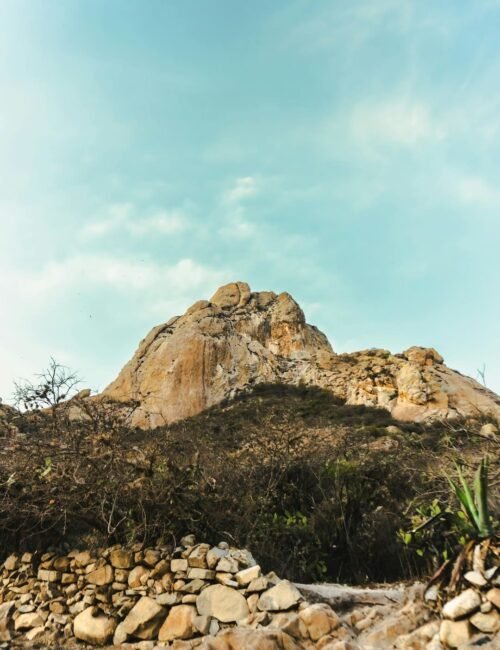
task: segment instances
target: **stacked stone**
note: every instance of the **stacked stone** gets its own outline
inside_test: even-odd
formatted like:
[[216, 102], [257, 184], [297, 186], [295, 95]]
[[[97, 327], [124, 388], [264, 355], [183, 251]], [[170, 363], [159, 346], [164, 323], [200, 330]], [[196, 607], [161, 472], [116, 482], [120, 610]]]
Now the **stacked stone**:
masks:
[[[94, 553], [87, 551], [74, 551], [65, 555], [49, 552], [38, 557], [32, 554], [12, 555], [4, 562], [0, 575], [0, 644], [17, 638], [54, 644], [78, 640], [97, 645], [104, 645], [112, 642], [116, 645], [141, 641], [176, 647], [196, 647], [204, 639], [226, 634], [225, 628], [243, 627], [256, 628], [278, 623], [283, 627], [290, 626], [310, 645], [292, 642], [293, 636], [290, 631], [290, 648], [317, 647], [312, 642], [340, 627], [340, 621], [328, 606], [316, 605], [308, 606], [295, 586], [287, 580], [280, 580], [273, 572], [264, 575], [249, 551], [230, 547], [224, 542], [215, 547], [206, 544], [195, 544], [193, 536], [187, 536], [175, 550], [166, 547], [142, 548], [139, 544], [130, 548], [113, 547]], [[312, 637], [307, 630], [313, 628]]]
[[[475, 568], [465, 573], [463, 578], [466, 588], [443, 605], [441, 613], [442, 620], [439, 632], [435, 641], [435, 647], [442, 647], [437, 640], [445, 647], [455, 648], [484, 637], [483, 642], [498, 638], [500, 648], [500, 596], [500, 566], [492, 566], [486, 569], [476, 556], [474, 562]], [[425, 598], [428, 602], [438, 597], [438, 588], [434, 586], [427, 591]]]

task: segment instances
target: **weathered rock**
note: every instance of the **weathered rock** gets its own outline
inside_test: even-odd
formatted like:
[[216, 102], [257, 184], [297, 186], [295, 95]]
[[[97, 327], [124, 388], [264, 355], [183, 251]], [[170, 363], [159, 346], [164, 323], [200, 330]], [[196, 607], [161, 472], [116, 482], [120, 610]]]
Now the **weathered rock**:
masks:
[[11, 616], [14, 605], [15, 604], [11, 601], [0, 604], [0, 642], [10, 641], [12, 637], [11, 634], [11, 629], [13, 625]]
[[99, 586], [103, 586], [112, 583], [114, 579], [114, 573], [113, 569], [109, 564], [105, 564], [91, 572], [87, 576], [87, 581], [92, 584]]
[[216, 637], [207, 637], [199, 647], [202, 650], [303, 650], [303, 647], [297, 643], [290, 637], [279, 631], [260, 630], [256, 630], [241, 628], [233, 628], [224, 631]]
[[350, 404], [361, 404], [385, 408], [400, 420], [422, 420], [486, 414], [500, 420], [500, 402], [497, 396], [474, 380], [448, 369], [439, 354], [432, 348], [413, 347], [396, 356], [385, 350], [368, 350], [349, 354], [335, 355], [326, 337], [316, 328], [306, 323], [303, 312], [289, 294], [267, 292], [253, 293], [245, 283], [237, 282], [221, 287], [209, 301], [198, 301], [184, 314], [154, 328], [140, 344], [138, 350], [113, 383], [105, 389], [104, 395], [119, 401], [138, 400], [139, 408], [134, 411], [131, 423], [146, 428], [170, 422], [193, 415], [258, 382], [278, 382], [296, 384], [300, 381], [326, 388]]
[[166, 609], [150, 597], [144, 596], [136, 603], [122, 623], [124, 631], [129, 635], [138, 637], [141, 639], [148, 640], [154, 638], [162, 623], [166, 613]]
[[445, 619], [441, 623], [439, 635], [440, 641], [447, 646], [451, 648], [457, 648], [461, 645], [468, 643], [472, 636], [472, 631], [468, 620], [449, 620]]
[[139, 588], [146, 583], [151, 571], [140, 565], [133, 568], [130, 572], [128, 578], [128, 584], [131, 589]]
[[246, 586], [250, 584], [254, 580], [260, 577], [261, 573], [260, 566], [256, 565], [243, 570], [235, 574], [235, 578], [239, 586]]
[[493, 611], [486, 613], [478, 612], [470, 617], [470, 623], [481, 632], [488, 634], [493, 634], [500, 630], [500, 615], [497, 611]]
[[298, 590], [292, 583], [287, 580], [283, 580], [273, 587], [261, 594], [258, 603], [258, 609], [262, 611], [284, 611], [296, 605], [302, 600], [302, 596]]
[[134, 565], [134, 559], [133, 552], [129, 550], [119, 549], [113, 549], [110, 554], [110, 562], [112, 566], [118, 569], [131, 569]]
[[332, 609], [327, 604], [313, 604], [300, 611], [299, 617], [304, 623], [311, 640], [316, 641], [323, 637], [328, 635], [340, 626], [340, 619]]
[[211, 585], [202, 591], [196, 601], [196, 605], [199, 615], [213, 617], [224, 623], [235, 622], [246, 618], [249, 614], [248, 605], [243, 595], [237, 591], [229, 587], [222, 585]]
[[44, 622], [43, 618], [36, 612], [32, 612], [21, 614], [15, 621], [15, 631], [26, 630], [40, 626], [43, 626]]
[[194, 620], [197, 614], [195, 606], [189, 605], [179, 605], [171, 608], [165, 621], [159, 630], [158, 639], [162, 642], [171, 641], [177, 639], [187, 639], [194, 635]]
[[500, 609], [500, 588], [496, 587], [491, 589], [486, 593], [486, 597], [488, 601], [492, 603], [499, 611]]
[[105, 645], [112, 639], [116, 626], [115, 620], [100, 613], [93, 607], [88, 607], [74, 619], [73, 626], [74, 636], [78, 639], [94, 645]]
[[455, 620], [472, 613], [481, 607], [481, 597], [474, 589], [467, 589], [445, 604], [442, 611], [444, 617], [450, 619]]

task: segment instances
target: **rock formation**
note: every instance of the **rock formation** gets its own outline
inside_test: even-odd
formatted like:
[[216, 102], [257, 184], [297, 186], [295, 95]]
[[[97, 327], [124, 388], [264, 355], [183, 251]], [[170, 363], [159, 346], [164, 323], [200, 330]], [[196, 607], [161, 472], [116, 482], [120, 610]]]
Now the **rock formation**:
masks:
[[132, 424], [145, 428], [157, 426], [193, 415], [258, 383], [269, 382], [315, 385], [329, 390], [349, 403], [385, 408], [397, 419], [415, 421], [443, 418], [488, 416], [495, 420], [500, 419], [500, 398], [474, 380], [446, 367], [441, 356], [432, 348], [413, 347], [400, 354], [375, 349], [349, 354], [335, 354], [326, 336], [315, 327], [306, 323], [302, 310], [288, 293], [252, 292], [246, 283], [237, 282], [220, 287], [209, 301], [198, 301], [182, 315], [154, 328], [140, 344], [134, 356], [102, 394], [119, 401], [136, 401], [139, 405], [134, 413]]

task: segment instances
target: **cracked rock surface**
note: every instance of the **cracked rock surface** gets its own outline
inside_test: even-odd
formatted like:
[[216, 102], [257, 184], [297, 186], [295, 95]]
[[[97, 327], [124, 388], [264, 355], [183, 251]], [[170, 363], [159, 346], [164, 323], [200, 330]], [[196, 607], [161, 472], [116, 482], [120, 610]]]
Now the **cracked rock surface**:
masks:
[[412, 347], [400, 354], [393, 354], [386, 350], [374, 349], [346, 354], [336, 354], [325, 335], [314, 326], [307, 323], [300, 307], [288, 293], [252, 292], [247, 283], [235, 282], [219, 288], [209, 301], [200, 299], [181, 316], [177, 316], [151, 330], [118, 376], [103, 392], [105, 396], [121, 401], [135, 400], [139, 406], [134, 412], [131, 424], [145, 428], [154, 427], [194, 415], [259, 383], [307, 384], [325, 388], [348, 403], [385, 408], [397, 419], [411, 421], [487, 415], [494, 420], [500, 420], [500, 398], [474, 380], [448, 368], [439, 353], [431, 348]]

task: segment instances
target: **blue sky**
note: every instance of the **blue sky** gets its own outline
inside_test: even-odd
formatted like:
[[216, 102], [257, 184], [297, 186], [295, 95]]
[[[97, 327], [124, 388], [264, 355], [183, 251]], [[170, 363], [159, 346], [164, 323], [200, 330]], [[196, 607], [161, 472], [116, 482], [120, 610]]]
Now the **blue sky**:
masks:
[[230, 280], [246, 280], [254, 290], [289, 291], [301, 304], [309, 321], [324, 329], [338, 352], [381, 346], [398, 352], [414, 344], [436, 347], [450, 366], [472, 376], [486, 363], [486, 383], [500, 393], [499, 281], [500, 271], [500, 2], [491, 0], [327, 0], [253, 0], [249, 2], [230, 0], [0, 0], [0, 396], [9, 399], [13, 380], [41, 370], [51, 356], [79, 371], [88, 387], [101, 389], [115, 376], [146, 332]]

